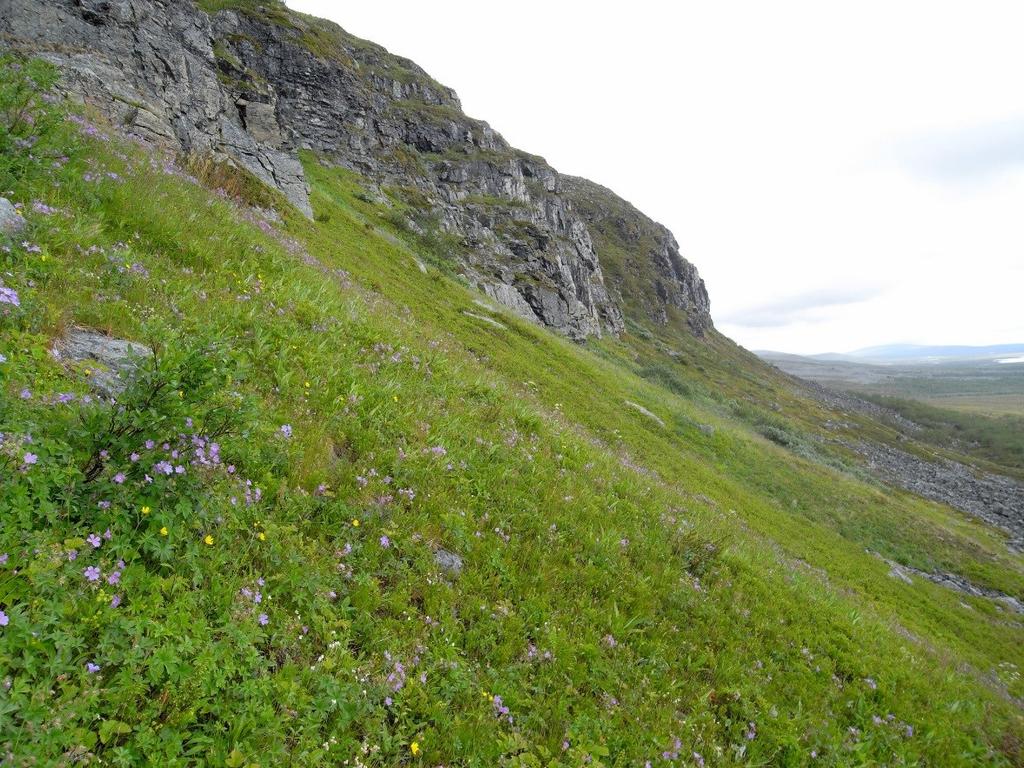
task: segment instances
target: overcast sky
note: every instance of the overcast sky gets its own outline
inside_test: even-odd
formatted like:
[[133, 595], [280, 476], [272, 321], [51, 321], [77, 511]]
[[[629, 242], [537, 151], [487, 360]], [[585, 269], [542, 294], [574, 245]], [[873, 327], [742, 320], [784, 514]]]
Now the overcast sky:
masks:
[[287, 0], [292, 8], [332, 19], [351, 32], [416, 61], [438, 80], [456, 89], [468, 115], [486, 120], [515, 146], [545, 157], [557, 170], [590, 178], [609, 187], [670, 228], [707, 283], [717, 327], [748, 348], [813, 353], [895, 342], [966, 344], [1024, 342], [1024, 7], [1020, 2], [679, 2], [636, 0], [626, 3], [521, 0], [500, 4], [466, 0], [348, 3], [325, 0]]

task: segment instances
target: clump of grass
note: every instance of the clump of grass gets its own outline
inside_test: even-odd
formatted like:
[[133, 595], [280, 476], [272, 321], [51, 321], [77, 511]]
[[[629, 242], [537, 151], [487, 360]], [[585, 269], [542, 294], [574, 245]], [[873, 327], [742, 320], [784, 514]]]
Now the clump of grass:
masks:
[[215, 159], [207, 155], [191, 154], [180, 159], [183, 169], [196, 178], [205, 186], [218, 192], [231, 199], [240, 201], [252, 206], [265, 209], [284, 208], [284, 197], [278, 192], [268, 187], [247, 170], [232, 162]]

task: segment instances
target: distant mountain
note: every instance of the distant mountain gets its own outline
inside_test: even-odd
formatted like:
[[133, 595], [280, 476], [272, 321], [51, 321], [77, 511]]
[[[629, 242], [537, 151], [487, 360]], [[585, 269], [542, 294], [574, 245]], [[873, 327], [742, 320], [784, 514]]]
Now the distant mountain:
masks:
[[985, 346], [947, 345], [934, 346], [898, 344], [877, 346], [864, 348], [842, 355], [825, 354], [810, 356], [818, 359], [842, 359], [858, 361], [874, 361], [878, 362], [964, 359], [980, 359], [1009, 354], [1024, 353], [1024, 343]]
[[824, 353], [809, 355], [802, 355], [772, 350], [755, 350], [754, 354], [763, 359], [771, 361], [786, 360], [800, 361], [839, 362], [866, 364], [916, 363], [942, 361], [947, 362], [955, 360], [982, 360], [1000, 357], [1005, 355], [1024, 354], [1024, 343], [981, 346], [939, 346], [896, 344], [868, 347], [845, 353]]

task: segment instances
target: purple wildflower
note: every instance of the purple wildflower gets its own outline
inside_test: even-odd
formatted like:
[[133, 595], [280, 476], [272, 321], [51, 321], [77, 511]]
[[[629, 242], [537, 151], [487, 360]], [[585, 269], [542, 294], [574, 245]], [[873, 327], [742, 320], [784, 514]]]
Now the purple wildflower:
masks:
[[7, 626], [10, 620], [7, 614], [2, 610], [0, 610], [0, 626]]
[[88, 673], [93, 674], [97, 673], [101, 670], [100, 666], [92, 662], [86, 662], [86, 669]]
[[83, 574], [86, 579], [91, 582], [95, 582], [99, 580], [101, 573], [99, 567], [95, 566], [88, 566], [83, 570]]
[[118, 608], [122, 601], [121, 595], [115, 594], [112, 598], [110, 604], [110, 608]]
[[494, 695], [492, 701], [492, 705], [495, 715], [500, 719], [506, 719], [511, 724], [513, 721], [509, 708], [504, 704], [501, 695]]
[[291, 439], [293, 432], [292, 426], [288, 424], [283, 424], [280, 429], [281, 434], [287, 439]]
[[113, 482], [117, 484], [123, 484], [126, 478], [123, 472], [118, 472], [113, 478]]
[[265, 613], [261, 613], [258, 618], [258, 621], [261, 626], [265, 626], [269, 624], [269, 616]]
[[10, 288], [0, 285], [0, 304], [9, 304], [16, 307], [20, 306], [20, 300], [17, 292]]
[[121, 571], [115, 571], [108, 575], [107, 580], [108, 584], [113, 586], [120, 583], [121, 575]]
[[95, 548], [99, 548], [103, 542], [98, 535], [92, 532], [87, 538], [88, 543], [90, 544]]
[[390, 538], [386, 535], [382, 535], [380, 538], [380, 546], [383, 548], [390, 548]]

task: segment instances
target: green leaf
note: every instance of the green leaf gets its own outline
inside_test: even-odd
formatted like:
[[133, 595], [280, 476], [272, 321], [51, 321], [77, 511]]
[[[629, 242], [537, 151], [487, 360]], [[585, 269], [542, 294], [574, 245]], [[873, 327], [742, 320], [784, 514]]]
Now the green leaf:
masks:
[[131, 732], [131, 727], [126, 723], [116, 720], [108, 720], [101, 722], [99, 728], [99, 736], [100, 740], [103, 744], [107, 744], [118, 735], [124, 735]]

